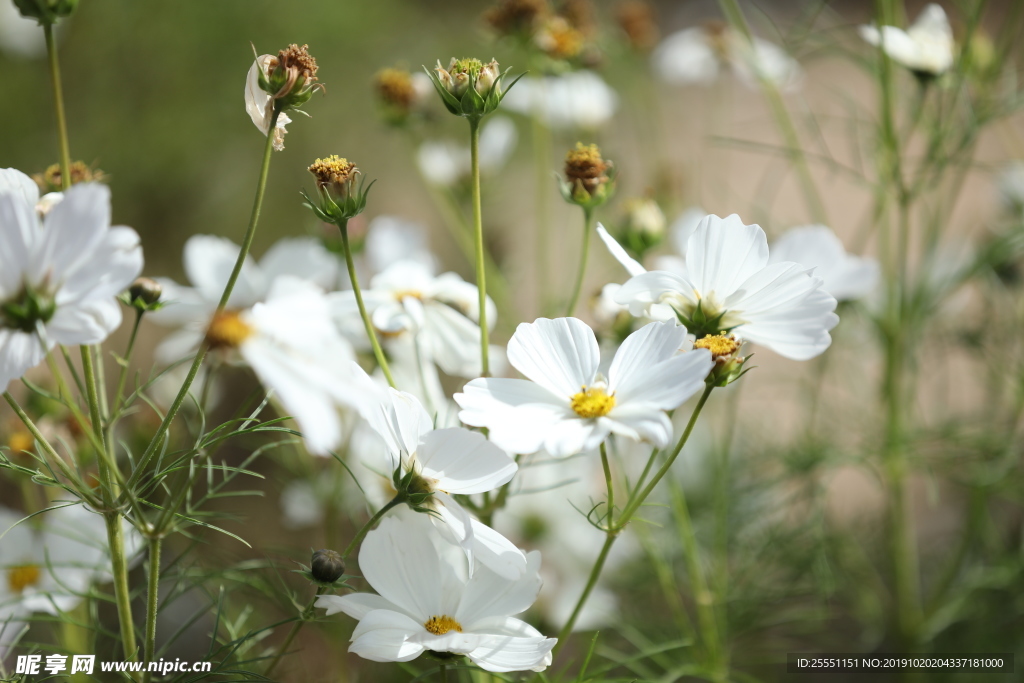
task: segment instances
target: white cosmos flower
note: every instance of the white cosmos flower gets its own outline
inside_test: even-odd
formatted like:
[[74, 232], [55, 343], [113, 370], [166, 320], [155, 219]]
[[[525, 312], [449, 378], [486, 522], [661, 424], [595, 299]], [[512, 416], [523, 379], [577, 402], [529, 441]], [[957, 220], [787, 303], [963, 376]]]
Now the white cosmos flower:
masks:
[[367, 278], [382, 271], [392, 264], [399, 261], [414, 261], [422, 263], [432, 269], [436, 267], [438, 261], [429, 248], [426, 228], [421, 224], [397, 216], [379, 215], [372, 219], [368, 225], [363, 256], [369, 272]]
[[[185, 243], [183, 261], [185, 273], [192, 287], [183, 286], [167, 278], [157, 278], [163, 289], [162, 300], [168, 304], [148, 316], [159, 324], [180, 328], [165, 339], [157, 349], [158, 359], [168, 363], [178, 360], [197, 347], [218, 304], [238, 256], [240, 247], [227, 238], [209, 235], [194, 235]], [[235, 310], [250, 308], [266, 298], [277, 277], [286, 276], [301, 278], [325, 290], [333, 289], [338, 279], [339, 268], [337, 258], [325, 249], [319, 241], [311, 237], [282, 239], [270, 248], [259, 262], [247, 256], [228, 302], [228, 308]]]
[[891, 59], [912, 71], [932, 75], [940, 75], [948, 70], [953, 64], [955, 58], [953, 34], [946, 15], [941, 6], [933, 3], [926, 6], [912, 25], [906, 30], [891, 26], [860, 26], [860, 35], [865, 41], [874, 46], [881, 46]]
[[708, 84], [718, 80], [723, 69], [731, 69], [747, 86], [756, 87], [761, 79], [766, 80], [783, 89], [792, 89], [799, 84], [802, 74], [799, 64], [787, 54], [785, 50], [771, 42], [755, 37], [750, 41], [727, 25], [710, 23], [706, 26], [688, 28], [669, 35], [653, 51], [651, 59], [656, 74], [665, 82], [679, 85]]
[[630, 305], [633, 315], [641, 314], [655, 304], [667, 304], [701, 336], [729, 329], [737, 338], [764, 346], [787, 358], [804, 361], [821, 353], [832, 343], [829, 331], [839, 322], [835, 312], [837, 300], [821, 288], [822, 280], [810, 274], [810, 269], [793, 262], [769, 263], [769, 252], [765, 232], [758, 225], [745, 225], [735, 213], [723, 219], [714, 215], [705, 216], [690, 239], [685, 252], [686, 274], [664, 271], [651, 271], [635, 275], [619, 290], [617, 301]]
[[822, 279], [822, 289], [839, 301], [860, 299], [874, 291], [879, 281], [879, 264], [875, 259], [853, 255], [846, 252], [842, 243], [832, 230], [823, 225], [810, 225], [793, 228], [776, 240], [771, 247], [769, 263], [794, 262], [809, 268], [814, 268], [814, 275]]
[[[102, 517], [81, 505], [66, 505], [20, 523], [25, 515], [0, 507], [0, 625], [10, 617], [17, 618], [40, 612], [56, 615], [77, 605], [93, 583], [109, 581], [110, 562], [105, 523]], [[141, 536], [122, 519], [128, 560], [136, 558], [142, 546]]]
[[[435, 276], [431, 267], [419, 261], [399, 261], [373, 277], [363, 297], [374, 326], [386, 340], [406, 334], [413, 335], [423, 362], [436, 362], [445, 373], [456, 376], [469, 377], [480, 373], [479, 345], [480, 341], [478, 288], [452, 272]], [[335, 316], [340, 327], [347, 330], [359, 330], [361, 325], [354, 295], [350, 290], [333, 294]], [[492, 329], [498, 315], [493, 301], [487, 297], [487, 323]]]
[[528, 116], [537, 116], [549, 127], [559, 129], [596, 129], [609, 122], [617, 111], [619, 95], [598, 75], [590, 70], [581, 70], [559, 75], [540, 78], [524, 77], [511, 89], [502, 101], [503, 108]]
[[[417, 153], [417, 162], [424, 177], [433, 184], [444, 187], [450, 187], [469, 178], [471, 171], [471, 152], [469, 147], [452, 141], [426, 141], [420, 147]], [[518, 134], [514, 123], [508, 117], [494, 116], [480, 130], [479, 151], [480, 173], [484, 176], [497, 172], [507, 163], [516, 146]]]
[[130, 228], [110, 225], [110, 191], [106, 186], [93, 183], [79, 184], [68, 190], [63, 201], [56, 205], [43, 220], [37, 212], [38, 193], [28, 177], [21, 173], [20, 191], [0, 190], [0, 390], [41, 361], [55, 344], [79, 345], [100, 343], [121, 324], [121, 310], [116, 298], [142, 271], [143, 258], [138, 235]]
[[462, 408], [460, 419], [468, 425], [489, 428], [491, 440], [507, 452], [532, 453], [542, 449], [559, 458], [595, 448], [612, 433], [631, 439], [648, 441], [660, 447], [667, 445], [673, 433], [666, 411], [675, 409], [702, 387], [713, 365], [710, 354], [703, 349], [678, 354], [686, 339], [687, 329], [671, 322], [651, 323], [627, 337], [614, 356], [606, 379], [598, 373], [600, 362], [599, 346], [592, 329], [576, 318], [542, 319], [519, 325], [508, 345], [508, 360], [528, 379], [481, 378], [470, 381], [455, 399]]
[[368, 533], [359, 551], [359, 566], [366, 580], [377, 593], [353, 593], [343, 596], [327, 595], [317, 598], [316, 606], [327, 610], [327, 615], [343, 612], [359, 621], [352, 636], [349, 651], [374, 662], [411, 661], [426, 651], [461, 654], [486, 671], [499, 672], [545, 669], [551, 662], [550, 652], [557, 639], [547, 638], [529, 624], [512, 616], [530, 608], [541, 586], [539, 552], [529, 553], [526, 571], [517, 579], [509, 580], [480, 565], [471, 571], [462, 552], [442, 538], [424, 516], [406, 512], [384, 519], [378, 528]]
[[[246, 110], [253, 122], [264, 135], [268, 134], [272, 116], [273, 102], [270, 94], [261, 89], [259, 85], [259, 75], [261, 70], [266, 78], [271, 61], [277, 59], [272, 55], [266, 54], [258, 57], [254, 62], [247, 75], [245, 90], [245, 102]], [[278, 117], [274, 133], [273, 149], [280, 151], [284, 149], [283, 141], [287, 126], [292, 120], [282, 111]]]
[[288, 276], [281, 276], [275, 279], [265, 301], [243, 310], [228, 309], [214, 315], [207, 332], [207, 338], [214, 349], [236, 352], [253, 370], [262, 383], [280, 403], [284, 412], [294, 418], [304, 438], [308, 450], [315, 455], [326, 455], [341, 442], [343, 429], [339, 408], [354, 408], [360, 398], [352, 387], [351, 367], [355, 352], [331, 322], [330, 304], [325, 294], [311, 282]]
[[[462, 547], [471, 561], [475, 557], [497, 574], [515, 579], [525, 570], [526, 559], [522, 552], [501, 535], [471, 517], [453, 496], [483, 493], [494, 490], [510, 481], [518, 469], [514, 460], [480, 433], [461, 428], [434, 429], [433, 421], [415, 396], [389, 388], [384, 401], [363, 407], [365, 419], [384, 441], [389, 461], [384, 472], [391, 473], [400, 468], [403, 473], [412, 472], [420, 478], [416, 490], [423, 489], [432, 492], [427, 504], [435, 514], [429, 516], [448, 538]], [[367, 376], [361, 384], [371, 380]]]

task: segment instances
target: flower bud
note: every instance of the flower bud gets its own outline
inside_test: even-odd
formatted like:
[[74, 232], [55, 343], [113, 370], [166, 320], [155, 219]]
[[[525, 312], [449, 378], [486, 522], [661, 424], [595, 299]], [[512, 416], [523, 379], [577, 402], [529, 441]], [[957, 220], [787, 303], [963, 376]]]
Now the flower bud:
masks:
[[501, 82], [504, 73], [500, 72], [498, 63], [494, 60], [486, 64], [475, 58], [459, 59], [452, 58], [447, 70], [438, 62], [432, 73], [427, 71], [438, 93], [450, 113], [478, 121], [496, 109], [507, 92], [508, 88], [503, 88]]
[[666, 229], [666, 218], [656, 201], [650, 198], [632, 198], [625, 203], [625, 215], [620, 240], [635, 254], [641, 259], [647, 251], [659, 245], [664, 238]]
[[694, 349], [706, 349], [710, 352], [715, 364], [707, 378], [706, 382], [716, 387], [723, 387], [739, 379], [746, 371], [743, 366], [747, 358], [739, 355], [742, 342], [733, 335], [723, 331], [716, 335], [706, 335], [695, 341], [693, 345]]
[[53, 24], [59, 19], [71, 15], [75, 10], [78, 4], [78, 0], [13, 0], [23, 17], [37, 19], [40, 24]]
[[484, 14], [484, 20], [499, 36], [508, 36], [527, 37], [533, 34], [538, 25], [550, 12], [547, 0], [501, 0]]
[[616, 18], [619, 26], [625, 35], [631, 47], [638, 52], [645, 53], [653, 49], [658, 42], [659, 32], [654, 8], [648, 0], [624, 0], [618, 4], [616, 11]]
[[545, 23], [541, 30], [537, 32], [534, 41], [539, 49], [552, 59], [557, 60], [568, 60], [578, 57], [582, 52], [584, 45], [584, 37], [581, 31], [572, 26], [564, 17], [554, 17]]
[[406, 70], [397, 68], [384, 68], [374, 76], [374, 88], [382, 107], [385, 120], [394, 125], [400, 125], [404, 123], [421, 103], [425, 95], [424, 86], [429, 89], [423, 74], [412, 74]]
[[310, 567], [313, 578], [320, 583], [331, 584], [337, 581], [344, 574], [345, 566], [341, 556], [338, 552], [328, 549], [322, 549], [313, 553]]
[[323, 159], [319, 158], [307, 168], [316, 180], [319, 202], [315, 202], [306, 195], [307, 203], [322, 221], [338, 225], [344, 222], [347, 226], [347, 221], [362, 212], [365, 207], [369, 186], [364, 189], [360, 180], [360, 171], [354, 163], [333, 154]]
[[[32, 178], [40, 188], [42, 194], [59, 192], [63, 189], [61, 168], [59, 164], [51, 164], [44, 172], [33, 174]], [[88, 182], [104, 182], [108, 179], [106, 175], [101, 169], [93, 169], [81, 161], [75, 161], [69, 165], [70, 185]]]
[[612, 163], [603, 159], [597, 145], [585, 146], [581, 143], [577, 143], [576, 147], [567, 153], [564, 170], [565, 178], [561, 185], [563, 196], [568, 202], [591, 208], [601, 205], [609, 198], [614, 187], [611, 177]]
[[133, 305], [138, 304], [145, 306], [150, 306], [159, 302], [162, 294], [162, 286], [153, 279], [145, 277], [138, 277], [129, 288], [129, 297]]

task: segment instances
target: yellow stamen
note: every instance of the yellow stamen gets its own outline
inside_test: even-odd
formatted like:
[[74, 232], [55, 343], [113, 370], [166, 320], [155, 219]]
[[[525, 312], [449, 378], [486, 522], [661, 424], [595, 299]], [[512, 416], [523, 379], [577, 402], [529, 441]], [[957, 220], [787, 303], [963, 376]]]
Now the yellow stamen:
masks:
[[216, 313], [210, 323], [206, 333], [206, 339], [212, 348], [237, 348], [249, 337], [254, 333], [253, 328], [242, 319], [239, 311], [226, 311]]
[[438, 616], [434, 615], [424, 625], [425, 629], [429, 632], [435, 635], [442, 635], [454, 630], [461, 633], [463, 629], [460, 623], [452, 617], [447, 615]]
[[603, 388], [597, 387], [588, 388], [584, 385], [581, 392], [571, 396], [571, 407], [578, 416], [585, 418], [593, 418], [605, 416], [613, 409], [616, 403], [614, 395], [608, 395]]
[[22, 592], [27, 588], [35, 585], [41, 580], [41, 571], [39, 567], [35, 565], [24, 565], [10, 568], [8, 574], [8, 585], [11, 592], [18, 594]]
[[732, 335], [724, 334], [717, 335], [708, 335], [694, 342], [694, 348], [701, 348], [709, 350], [712, 356], [715, 360], [731, 355], [739, 349], [740, 343]]
[[336, 155], [331, 155], [323, 159], [317, 158], [315, 162], [307, 168], [309, 172], [314, 175], [318, 184], [323, 187], [332, 186], [343, 186], [354, 181], [356, 177], [360, 172], [354, 163]]
[[397, 301], [401, 301], [406, 298], [414, 298], [422, 301], [423, 297], [422, 291], [414, 290], [411, 289], [407, 290], [400, 290], [395, 292], [394, 296]]

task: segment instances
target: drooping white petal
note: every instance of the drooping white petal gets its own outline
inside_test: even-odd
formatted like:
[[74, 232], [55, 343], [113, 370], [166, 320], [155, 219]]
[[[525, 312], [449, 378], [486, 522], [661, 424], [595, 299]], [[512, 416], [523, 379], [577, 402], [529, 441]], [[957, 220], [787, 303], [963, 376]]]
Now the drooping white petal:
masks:
[[342, 612], [358, 620], [362, 619], [375, 610], [389, 610], [401, 613], [401, 608], [382, 597], [371, 593], [350, 593], [342, 596], [334, 595], [321, 595], [316, 599], [315, 607], [325, 609], [327, 616]]
[[482, 493], [499, 487], [511, 480], [518, 468], [515, 462], [502, 450], [488, 441], [483, 434], [459, 428], [434, 430], [424, 435], [417, 452], [417, 460], [421, 467], [423, 476], [437, 480], [439, 488], [453, 494], [463, 494]]
[[508, 346], [508, 358], [510, 363], [526, 377], [554, 393], [568, 398], [580, 391], [581, 386], [592, 384], [599, 365], [600, 353], [594, 333], [586, 324], [576, 318], [561, 318], [555, 319], [539, 318], [533, 323], [520, 323]]
[[[254, 62], [247, 75], [244, 93], [246, 110], [254, 124], [265, 136], [269, 132], [271, 117], [271, 96], [259, 87], [259, 75], [261, 70], [266, 75], [270, 63], [275, 57], [271, 55], [261, 55]], [[279, 151], [284, 148], [283, 141], [287, 125], [292, 121], [283, 111], [278, 117], [274, 134], [273, 148]]]
[[539, 573], [541, 561], [540, 552], [534, 551], [526, 554], [527, 567], [521, 578], [514, 581], [509, 581], [485, 567], [479, 569], [467, 582], [454, 616], [463, 626], [465, 630], [472, 630], [479, 621], [494, 617], [505, 617], [524, 612], [535, 601], [541, 586], [541, 581]]
[[[44, 350], [39, 339], [33, 334], [24, 333], [19, 330], [0, 328], [0, 386], [6, 391], [11, 382], [20, 378], [30, 369], [42, 362], [48, 349]], [[54, 343], [50, 341], [51, 348]]]
[[634, 401], [645, 403], [660, 410], [673, 410], [702, 388], [704, 380], [712, 368], [713, 362], [707, 350], [700, 349], [677, 354], [687, 339], [687, 328], [668, 322], [649, 323], [630, 335], [618, 349], [609, 371], [609, 390], [616, 395], [617, 405], [612, 417], [618, 417], [618, 408]]
[[423, 626], [404, 614], [386, 609], [373, 611], [361, 619], [352, 635], [352, 640], [349, 651], [371, 661], [384, 662], [401, 662], [413, 660], [425, 651], [425, 646], [410, 639], [424, 631]]
[[625, 250], [608, 232], [602, 224], [598, 223], [597, 230], [599, 236], [606, 246], [611, 254], [627, 271], [632, 276], [647, 272], [645, 268], [637, 261], [630, 256]]
[[509, 580], [518, 580], [528, 571], [528, 567], [526, 554], [513, 543], [497, 531], [477, 520], [472, 518], [471, 523], [474, 540], [474, 550], [473, 554], [481, 564], [503, 578]]

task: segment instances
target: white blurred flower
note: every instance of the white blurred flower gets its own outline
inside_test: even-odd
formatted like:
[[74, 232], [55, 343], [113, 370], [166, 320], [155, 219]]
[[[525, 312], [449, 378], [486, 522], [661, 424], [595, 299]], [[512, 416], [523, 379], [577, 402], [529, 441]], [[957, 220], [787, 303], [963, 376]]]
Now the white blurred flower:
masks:
[[46, 54], [46, 49], [44, 33], [38, 21], [24, 17], [20, 13], [14, 4], [10, 2], [0, 2], [0, 51], [14, 56], [28, 58], [38, 58]]
[[421, 224], [392, 215], [379, 215], [369, 222], [363, 256], [370, 275], [381, 272], [394, 263], [401, 261], [413, 261], [421, 263], [430, 268], [437, 267], [437, 260], [429, 248], [426, 229]]
[[[387, 341], [409, 333], [414, 337], [421, 361], [437, 363], [443, 371], [451, 375], [467, 377], [480, 374], [479, 346], [480, 340], [478, 291], [475, 285], [466, 282], [453, 272], [435, 276], [429, 266], [417, 261], [399, 261], [373, 277], [363, 297], [374, 326]], [[365, 332], [359, 333], [358, 311], [353, 292], [348, 291], [332, 294], [336, 320], [340, 328], [365, 336]], [[487, 322], [493, 326], [497, 315], [493, 302], [487, 298]]]
[[686, 275], [665, 271], [644, 272], [633, 276], [619, 291], [617, 301], [629, 305], [634, 315], [641, 314], [653, 305], [664, 304], [671, 306], [697, 336], [717, 334], [721, 330], [729, 330], [738, 339], [759, 344], [793, 360], [806, 360], [823, 352], [831, 343], [829, 332], [838, 322], [835, 299], [821, 288], [822, 280], [809, 274], [809, 269], [792, 262], [770, 263], [766, 235], [758, 225], [746, 225], [734, 214], [723, 219], [713, 215], [706, 216], [690, 238], [685, 251]]
[[[423, 142], [417, 153], [417, 162], [424, 177], [433, 184], [444, 187], [450, 187], [469, 178], [471, 171], [471, 152], [468, 146], [449, 140]], [[481, 128], [479, 141], [480, 171], [482, 176], [496, 173], [507, 163], [516, 146], [518, 134], [514, 123], [508, 117], [494, 116]]]
[[143, 257], [138, 235], [130, 228], [110, 225], [110, 191], [106, 186], [94, 183], [79, 184], [68, 190], [63, 200], [41, 219], [37, 211], [38, 191], [30, 178], [16, 171], [18, 190], [0, 187], [0, 359], [0, 388], [5, 388], [41, 361], [55, 344], [79, 345], [100, 343], [121, 324], [121, 310], [116, 298], [142, 271]]
[[606, 378], [599, 373], [600, 353], [594, 333], [586, 324], [576, 318], [540, 319], [531, 324], [520, 324], [508, 345], [508, 359], [527, 379], [481, 378], [470, 381], [455, 398], [461, 407], [460, 420], [469, 425], [488, 428], [491, 441], [513, 453], [532, 453], [542, 449], [559, 458], [595, 448], [611, 434], [664, 447], [672, 437], [672, 426], [665, 411], [673, 410], [704, 386], [704, 381], [713, 366], [711, 356], [702, 349], [678, 354], [686, 340], [687, 330], [671, 322], [649, 324], [629, 336], [615, 353]]
[[948, 70], [953, 64], [955, 58], [953, 34], [946, 15], [941, 6], [933, 3], [926, 6], [912, 25], [906, 30], [891, 26], [860, 26], [860, 35], [865, 41], [874, 46], [880, 46], [892, 60], [915, 72], [935, 76], [940, 75]]
[[343, 612], [359, 621], [352, 635], [349, 651], [372, 661], [410, 661], [427, 651], [464, 655], [484, 670], [495, 672], [545, 669], [551, 662], [550, 651], [557, 640], [545, 637], [530, 625], [512, 616], [531, 607], [541, 586], [539, 553], [530, 553], [526, 570], [517, 580], [506, 579], [482, 565], [472, 571], [458, 547], [446, 542], [424, 516], [406, 513], [385, 518], [378, 528], [368, 533], [359, 551], [359, 565], [364, 577], [377, 594], [355, 592], [343, 596], [327, 595], [317, 598], [316, 606], [327, 610], [327, 615]]
[[[276, 62], [277, 58], [273, 55], [265, 54], [256, 58], [247, 75], [244, 94], [246, 110], [254, 124], [264, 135], [268, 134], [273, 111], [273, 100], [270, 94], [261, 89], [259, 83], [259, 75], [261, 71], [266, 78], [271, 64]], [[278, 117], [275, 128], [273, 145], [275, 150], [280, 151], [284, 149], [283, 141], [287, 126], [292, 120], [282, 111]]]
[[[227, 238], [209, 235], [194, 235], [185, 243], [183, 261], [185, 273], [192, 287], [183, 286], [167, 278], [157, 278], [163, 289], [164, 307], [147, 315], [154, 322], [179, 329], [166, 337], [156, 350], [157, 358], [166, 364], [178, 360], [197, 348], [222, 295], [241, 248]], [[311, 237], [282, 239], [270, 248], [259, 262], [247, 256], [227, 305], [230, 310], [247, 309], [264, 300], [277, 278], [287, 276], [304, 279], [324, 290], [332, 290], [338, 279], [338, 260], [317, 240]]]
[[511, 458], [482, 434], [462, 428], [435, 429], [431, 418], [414, 395], [389, 388], [383, 402], [365, 400], [361, 410], [368, 423], [385, 442], [388, 461], [384, 471], [390, 473], [400, 470], [403, 474], [411, 472], [417, 479], [411, 488], [418, 493], [430, 493], [425, 505], [432, 511], [429, 517], [448, 539], [462, 547], [471, 563], [475, 558], [496, 573], [514, 580], [525, 570], [526, 559], [522, 551], [492, 529], [472, 518], [453, 496], [490, 492], [509, 482], [519, 468]]
[[879, 282], [879, 263], [874, 259], [848, 254], [837, 236], [827, 227], [820, 224], [792, 228], [775, 241], [770, 250], [769, 263], [792, 262], [814, 269], [814, 275], [822, 279], [822, 289], [839, 301], [859, 299], [874, 291]]
[[799, 64], [782, 48], [757, 36], [750, 40], [727, 25], [715, 21], [704, 26], [688, 28], [669, 35], [656, 48], [652, 54], [652, 65], [659, 78], [665, 82], [679, 85], [708, 84], [717, 80], [724, 69], [731, 69], [747, 86], [756, 87], [762, 79], [768, 81], [783, 89], [792, 89], [799, 85], [802, 75]]
[[508, 93], [501, 104], [505, 109], [529, 116], [537, 116], [549, 127], [559, 129], [593, 129], [601, 127], [612, 119], [618, 107], [618, 94], [598, 75], [593, 71], [582, 70], [559, 75], [540, 78], [523, 77]]
[[[101, 516], [80, 505], [69, 505], [47, 511], [38, 517], [18, 523], [24, 515], [5, 508], [0, 508], [0, 625], [9, 618], [22, 618], [36, 611], [55, 615], [76, 607], [94, 582], [104, 582], [110, 579], [110, 559], [105, 522]], [[141, 536], [122, 519], [127, 558], [136, 559], [142, 544]]]

